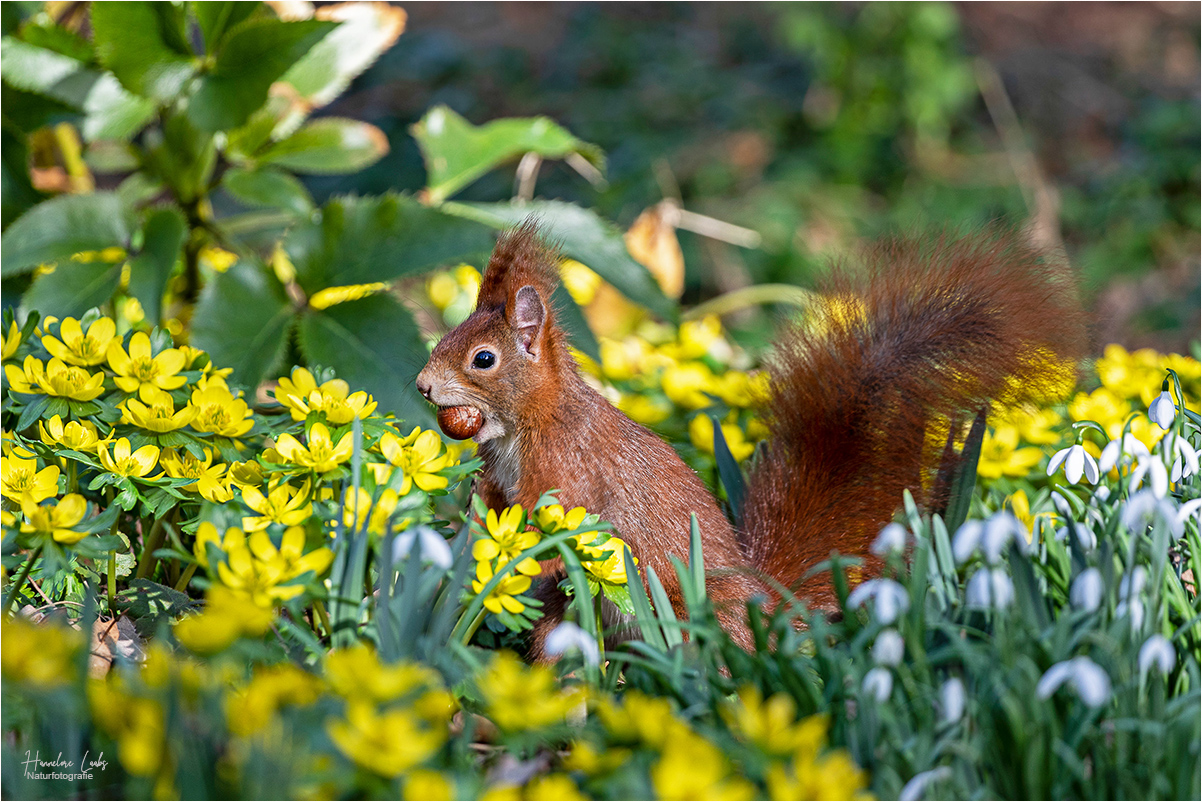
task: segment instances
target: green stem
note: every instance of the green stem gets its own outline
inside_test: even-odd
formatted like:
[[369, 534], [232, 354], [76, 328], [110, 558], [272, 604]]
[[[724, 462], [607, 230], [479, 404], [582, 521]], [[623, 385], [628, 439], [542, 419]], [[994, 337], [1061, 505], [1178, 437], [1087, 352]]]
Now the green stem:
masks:
[[108, 561], [107, 578], [107, 595], [110, 615], [115, 617], [116, 575], [116, 550], [111, 550]]
[[316, 613], [327, 636], [332, 636], [332, 628], [326, 611], [323, 604], [320, 600], [314, 600], [313, 606]]
[[598, 667], [603, 678], [605, 674], [606, 658], [605, 653], [604, 628], [602, 614], [602, 603], [601, 593], [595, 598], [596, 604], [594, 605], [596, 622], [596, 628], [599, 657]]
[[184, 592], [198, 567], [198, 563], [191, 563], [180, 578], [178, 582], [174, 585], [174, 589], [181, 592]]
[[69, 459], [65, 459], [66, 464], [67, 490], [68, 493], [74, 493], [78, 491], [77, 464], [74, 460]]
[[165, 538], [165, 529], [163, 525], [163, 517], [155, 520], [150, 532], [145, 541], [144, 549], [138, 564], [136, 578], [143, 579], [148, 577], [153, 570], [157, 562], [154, 553], [162, 544]]
[[487, 611], [482, 607], [479, 612], [469, 625], [461, 641], [465, 646], [469, 644], [471, 640], [483, 621]]
[[44, 544], [39, 544], [28, 558], [14, 581], [11, 585], [8, 593], [4, 600], [4, 614], [7, 615], [28, 577], [33, 565], [41, 554]]

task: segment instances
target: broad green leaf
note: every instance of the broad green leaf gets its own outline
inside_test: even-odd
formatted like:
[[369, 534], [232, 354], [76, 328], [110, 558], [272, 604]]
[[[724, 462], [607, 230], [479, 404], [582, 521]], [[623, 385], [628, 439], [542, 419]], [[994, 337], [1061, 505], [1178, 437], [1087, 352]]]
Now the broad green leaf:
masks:
[[217, 51], [225, 35], [228, 31], [254, 14], [263, 5], [258, 2], [234, 2], [227, 0], [209, 0], [205, 2], [195, 2], [191, 4], [192, 10], [195, 15], [203, 36], [207, 53], [211, 54]]
[[486, 254], [491, 250], [493, 238], [487, 227], [425, 206], [406, 195], [389, 195], [365, 198], [350, 197], [331, 200], [323, 208], [320, 218], [299, 223], [284, 239], [284, 247], [296, 269], [298, 282], [308, 295], [326, 287], [386, 281]]
[[135, 94], [165, 102], [177, 97], [195, 70], [195, 60], [184, 36], [184, 8], [182, 4], [155, 2], [104, 2], [91, 6], [91, 21], [97, 55], [101, 63], [111, 71], [125, 87]]
[[81, 317], [88, 309], [108, 302], [120, 283], [122, 263], [83, 263], [71, 261], [61, 261], [53, 272], [36, 277], [22, 298], [21, 306], [27, 310], [36, 310], [44, 315]]
[[20, 38], [31, 45], [53, 51], [85, 63], [90, 62], [95, 55], [92, 43], [70, 30], [47, 20], [44, 23], [39, 15], [20, 28]]
[[379, 56], [393, 45], [405, 28], [406, 14], [402, 8], [383, 3], [359, 2], [320, 7], [316, 12], [316, 18], [340, 23], [336, 29], [315, 46], [287, 71], [282, 80], [292, 86], [311, 108], [323, 107], [344, 91], [351, 81], [371, 66]]
[[308, 192], [300, 181], [290, 174], [268, 167], [257, 169], [248, 169], [233, 167], [222, 176], [222, 186], [238, 201], [249, 206], [265, 208], [282, 208], [304, 216], [315, 208]]
[[241, 125], [266, 101], [270, 85], [278, 79], [303, 55], [335, 27], [336, 23], [313, 20], [286, 22], [275, 19], [253, 19], [242, 23], [230, 31], [217, 57], [212, 71], [201, 79], [200, 87], [189, 101], [188, 113], [198, 126], [207, 131], [229, 130]]
[[629, 255], [621, 232], [594, 212], [562, 201], [537, 201], [520, 205], [508, 203], [446, 203], [439, 207], [449, 213], [474, 219], [498, 229], [507, 229], [532, 218], [537, 222], [544, 236], [567, 256], [588, 266], [630, 299], [666, 319], [675, 319], [678, 313], [675, 304], [666, 297], [650, 272]]
[[378, 413], [393, 412], [410, 424], [434, 425], [430, 407], [417, 391], [413, 382], [429, 357], [421, 334], [406, 308], [390, 295], [381, 294], [336, 305], [323, 310], [309, 309], [302, 315], [298, 330], [298, 344], [310, 363], [331, 367], [354, 388], [367, 390], [379, 404]]
[[562, 158], [577, 152], [602, 170], [604, 163], [602, 153], [596, 146], [582, 141], [547, 117], [502, 119], [475, 126], [446, 106], [436, 106], [411, 128], [424, 158], [428, 174], [427, 190], [433, 203], [442, 202], [500, 164], [532, 151], [545, 158]]
[[[102, 138], [127, 139], [142, 129], [154, 115], [155, 109], [153, 101], [128, 93], [111, 73], [101, 73], [66, 55], [6, 36], [0, 43], [0, 50], [3, 66], [3, 79], [9, 86], [51, 98], [83, 112], [84, 118], [81, 128], [83, 138], [89, 141]], [[6, 104], [6, 113], [11, 113]]]
[[244, 258], [228, 270], [214, 277], [204, 288], [194, 313], [192, 341], [194, 345], [207, 351], [215, 364], [233, 368], [232, 381], [254, 387], [273, 369], [278, 368], [284, 357], [295, 312], [278, 280], [261, 264]]
[[306, 174], [340, 174], [356, 172], [374, 163], [389, 152], [388, 139], [379, 128], [368, 123], [343, 118], [323, 117], [306, 124], [290, 136], [270, 146], [257, 158], [261, 163], [280, 166], [295, 172]]
[[35, 206], [15, 221], [5, 232], [0, 248], [0, 274], [6, 277], [28, 271], [40, 264], [64, 260], [81, 251], [98, 250], [113, 246], [128, 247], [130, 234], [125, 211], [118, 195], [107, 191], [83, 195], [60, 195]]
[[0, 133], [0, 227], [6, 228], [11, 222], [36, 204], [43, 197], [31, 184], [28, 171], [28, 153], [24, 137], [19, 137], [6, 126]]
[[131, 262], [129, 293], [139, 301], [149, 322], [153, 325], [158, 324], [161, 314], [162, 298], [169, 278], [182, 249], [188, 230], [184, 215], [176, 207], [165, 207], [150, 210], [146, 215], [143, 230], [143, 249]]
[[562, 284], [556, 289], [552, 302], [556, 312], [556, 320], [568, 335], [570, 343], [599, 364], [601, 360], [599, 345], [581, 309]]

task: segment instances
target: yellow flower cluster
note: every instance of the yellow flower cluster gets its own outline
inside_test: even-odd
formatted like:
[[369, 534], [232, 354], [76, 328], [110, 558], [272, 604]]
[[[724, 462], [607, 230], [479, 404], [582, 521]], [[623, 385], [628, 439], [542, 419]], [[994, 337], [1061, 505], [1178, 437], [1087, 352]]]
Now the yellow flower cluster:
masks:
[[65, 627], [50, 625], [36, 625], [19, 616], [10, 617], [6, 615], [0, 622], [0, 670], [5, 681], [29, 684], [39, 689], [48, 689], [71, 683], [78, 674], [76, 656], [84, 645], [84, 638], [79, 631]]
[[584, 701], [583, 689], [560, 687], [553, 672], [546, 666], [528, 666], [511, 652], [503, 651], [496, 654], [489, 668], [477, 675], [476, 680], [488, 717], [502, 730], [508, 732], [524, 732], [563, 723], [566, 716]]
[[[527, 529], [525, 512], [519, 504], [498, 513], [494, 510], [488, 511], [485, 523], [485, 530], [473, 545], [473, 558], [477, 560], [476, 578], [472, 583], [472, 590], [480, 595], [496, 574], [523, 551], [537, 544], [540, 539], [538, 532]], [[526, 607], [518, 597], [531, 587], [531, 578], [541, 572], [540, 564], [532, 558], [527, 557], [518, 562], [499, 582], [483, 601], [485, 609], [495, 614], [505, 611], [516, 614], [522, 613]]]
[[22, 447], [11, 447], [6, 438], [4, 445], [4, 452], [0, 459], [0, 494], [14, 506], [19, 507], [21, 516], [6, 510], [4, 514], [5, 526], [19, 526], [23, 542], [28, 545], [51, 542], [66, 545], [75, 544], [87, 536], [87, 532], [76, 529], [87, 514], [88, 504], [84, 497], [75, 493], [68, 493], [58, 498], [61, 471], [57, 465], [40, 466], [39, 457]]

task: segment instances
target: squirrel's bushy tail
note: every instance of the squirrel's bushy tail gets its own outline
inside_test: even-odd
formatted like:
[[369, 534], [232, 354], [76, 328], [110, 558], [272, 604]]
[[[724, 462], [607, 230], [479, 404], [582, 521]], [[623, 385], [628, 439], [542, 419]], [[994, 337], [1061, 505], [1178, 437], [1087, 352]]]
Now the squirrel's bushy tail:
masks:
[[[1018, 232], [995, 230], [963, 238], [947, 235], [883, 242], [867, 253], [860, 269], [837, 269], [820, 289], [823, 299], [803, 322], [785, 333], [771, 364], [772, 394], [764, 412], [772, 435], [766, 455], [751, 470], [743, 518], [751, 563], [786, 586], [795, 587], [806, 571], [835, 552], [866, 559], [869, 573], [875, 568], [867, 547], [901, 504], [904, 490], [909, 488], [920, 504], [926, 502], [950, 421], [960, 423], [991, 402], [1010, 404], [1065, 393], [1085, 345], [1085, 326], [1071, 273], [1062, 260], [1032, 248]], [[821, 608], [833, 605], [829, 573], [806, 580], [799, 592]]]

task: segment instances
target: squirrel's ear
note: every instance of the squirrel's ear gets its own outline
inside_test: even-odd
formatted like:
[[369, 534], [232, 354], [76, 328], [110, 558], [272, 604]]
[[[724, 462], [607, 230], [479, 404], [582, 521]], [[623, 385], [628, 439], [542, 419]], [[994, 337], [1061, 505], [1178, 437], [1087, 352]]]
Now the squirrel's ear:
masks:
[[526, 353], [537, 360], [540, 355], [543, 336], [547, 315], [545, 306], [537, 290], [531, 284], [520, 288], [514, 295], [511, 314], [511, 323], [517, 331], [518, 343]]

